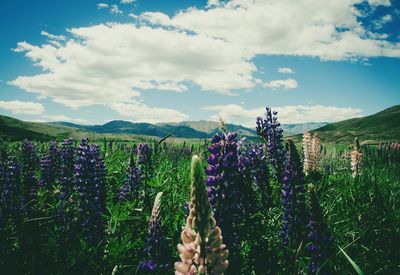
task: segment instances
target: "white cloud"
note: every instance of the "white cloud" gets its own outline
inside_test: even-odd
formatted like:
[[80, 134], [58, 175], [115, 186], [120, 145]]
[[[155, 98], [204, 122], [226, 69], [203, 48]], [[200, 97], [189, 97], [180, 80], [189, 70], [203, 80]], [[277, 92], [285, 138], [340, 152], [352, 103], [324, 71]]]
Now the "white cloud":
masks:
[[42, 35], [47, 37], [52, 40], [64, 41], [66, 38], [65, 36], [61, 35], [58, 36], [56, 35], [51, 34], [45, 31], [42, 31], [41, 34]]
[[[34, 45], [24, 41], [19, 43], [15, 51], [24, 53], [43, 72], [30, 76], [19, 76], [10, 83], [28, 92], [37, 94], [41, 98], [49, 98], [55, 102], [74, 108], [96, 104], [100, 104], [111, 107], [121, 104], [129, 105], [144, 92], [155, 89], [179, 92], [184, 92], [193, 84], [205, 91], [211, 91], [229, 95], [261, 85], [262, 81], [252, 75], [258, 70], [252, 60], [257, 55], [283, 55], [316, 57], [326, 60], [353, 60], [379, 56], [400, 57], [400, 44], [386, 40], [387, 36], [372, 32], [361, 24], [357, 17], [363, 14], [353, 6], [360, 0], [315, 1], [303, 0], [296, 1], [288, 0], [239, 0], [223, 1], [209, 0], [206, 9], [189, 8], [171, 17], [161, 12], [147, 12], [139, 15], [129, 14], [135, 19], [135, 23], [110, 23], [70, 29], [68, 35], [62, 37], [42, 32], [51, 40], [42, 45]], [[298, 87], [296, 80], [290, 78], [285, 80], [275, 80], [263, 85], [272, 89], [286, 89]], [[122, 12], [117, 5], [98, 3], [98, 8], [108, 8], [118, 14]], [[370, 1], [370, 5], [387, 5], [386, 1]], [[143, 104], [139, 108], [148, 110], [152, 108]]]
[[76, 118], [72, 118], [68, 116], [62, 115], [45, 115], [44, 117], [43, 115], [44, 121], [53, 121], [57, 122], [61, 121], [66, 122], [85, 123], [89, 122], [85, 119]]
[[98, 3], [97, 5], [98, 9], [104, 9], [109, 7], [110, 6], [106, 3]]
[[36, 46], [21, 41], [15, 51], [22, 52], [33, 61], [35, 65], [42, 68], [45, 72], [32, 76], [21, 76], [10, 83], [26, 91], [50, 98], [54, 101], [73, 108], [96, 104], [106, 105], [115, 102], [125, 102], [140, 95], [139, 90], [157, 89], [181, 92], [187, 90], [186, 82], [191, 82], [199, 86], [203, 90], [213, 91], [228, 94], [234, 89], [246, 89], [254, 86], [252, 75], [256, 68], [252, 63], [243, 59], [243, 50], [221, 40], [199, 35], [189, 35], [181, 32], [143, 26], [139, 27], [132, 24], [102, 24], [84, 28], [77, 28], [68, 30], [74, 37], [66, 40], [64, 44], [58, 47], [50, 44]]
[[374, 24], [375, 29], [379, 29], [383, 28], [384, 25], [392, 21], [392, 16], [389, 14], [386, 15], [381, 17], [380, 19], [376, 20], [373, 21], [373, 26]]
[[387, 7], [391, 5], [391, 4], [390, 0], [368, 0], [369, 5], [374, 6], [385, 6]]
[[298, 85], [297, 81], [291, 78], [289, 78], [285, 80], [273, 80], [264, 84], [263, 86], [266, 88], [269, 88], [273, 90], [285, 90], [294, 89], [298, 87]]
[[14, 114], [31, 115], [35, 115], [42, 114], [44, 111], [44, 107], [42, 104], [38, 103], [31, 102], [27, 102], [16, 100], [12, 101], [0, 101], [0, 109], [3, 109], [10, 112]]
[[130, 119], [135, 122], [146, 122], [150, 123], [165, 122], [180, 122], [188, 119], [189, 117], [185, 114], [176, 110], [165, 108], [153, 108], [145, 105], [139, 102], [133, 101], [129, 103], [115, 103], [111, 104], [111, 108], [115, 110], [118, 114], [122, 116]]
[[[360, 0], [317, 1], [301, 0], [297, 1], [287, 0], [231, 0], [205, 10], [193, 8], [180, 12], [171, 18], [164, 14], [148, 12], [142, 14], [142, 18], [151, 23], [174, 27], [223, 40], [245, 49], [249, 55], [289, 55], [318, 57], [325, 60], [339, 60], [379, 56], [400, 57], [400, 45], [394, 42], [378, 40], [368, 36], [368, 32], [359, 21], [357, 17], [363, 14], [353, 6]], [[374, 1], [373, 5], [388, 5], [383, 1]], [[303, 15], [307, 10], [307, 16]]]
[[[281, 123], [289, 124], [296, 123], [319, 122], [333, 122], [355, 117], [359, 117], [362, 113], [362, 109], [347, 107], [347, 108], [331, 106], [315, 105], [292, 105], [290, 106], [282, 106], [272, 107], [273, 111], [278, 111], [278, 118]], [[203, 107], [202, 110], [217, 111], [217, 113], [212, 115], [209, 119], [217, 122], [221, 116], [227, 123], [235, 123], [244, 125], [248, 127], [255, 127], [256, 118], [265, 114], [265, 107], [251, 109], [247, 109], [242, 106], [234, 104], [230, 104], [228, 105], [219, 105]]]
[[119, 3], [124, 4], [130, 4], [134, 2], [136, 0], [121, 0], [121, 2]]
[[208, 0], [207, 3], [207, 7], [213, 7], [221, 5], [221, 1], [219, 0]]
[[294, 70], [288, 67], [280, 67], [282, 68], [278, 68], [278, 72], [280, 73], [287, 74], [293, 74], [294, 72]]
[[122, 10], [119, 9], [118, 5], [114, 5], [116, 4], [112, 5], [111, 4], [110, 12], [113, 14], [122, 14]]

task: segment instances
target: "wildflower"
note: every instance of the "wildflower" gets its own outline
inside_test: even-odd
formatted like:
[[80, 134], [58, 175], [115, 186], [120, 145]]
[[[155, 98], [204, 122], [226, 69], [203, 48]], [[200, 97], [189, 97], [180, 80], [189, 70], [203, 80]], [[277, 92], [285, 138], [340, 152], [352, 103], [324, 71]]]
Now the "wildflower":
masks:
[[352, 177], [355, 178], [356, 178], [361, 175], [362, 155], [361, 151], [360, 150], [360, 145], [358, 140], [356, 137], [355, 141], [355, 145], [353, 150], [351, 153], [351, 163]]
[[138, 190], [140, 183], [142, 175], [142, 170], [138, 167], [137, 167], [134, 159], [132, 153], [129, 158], [129, 162], [125, 181], [123, 185], [119, 190], [118, 195], [118, 199], [121, 201], [128, 200], [134, 197], [134, 193]]
[[217, 192], [221, 184], [222, 176], [222, 167], [221, 169], [223, 151], [222, 153], [223, 146], [222, 136], [216, 133], [211, 140], [211, 145], [208, 149], [210, 155], [207, 161], [208, 162], [208, 166], [206, 170], [207, 177], [205, 182], [207, 187], [208, 195], [209, 200], [214, 210], [216, 206], [218, 198], [217, 199], [218, 194]]
[[175, 274], [179, 275], [190, 274], [222, 274], [228, 266], [228, 251], [222, 240], [221, 229], [216, 225], [211, 206], [208, 200], [207, 192], [204, 183], [201, 162], [198, 156], [192, 157], [191, 172], [191, 190], [190, 213], [187, 219], [186, 225], [181, 235], [182, 244], [177, 245], [181, 261], [175, 263]]
[[318, 170], [320, 158], [320, 143], [317, 132], [316, 134], [315, 132], [311, 143], [312, 167], [312, 171], [315, 172]]
[[282, 195], [283, 199], [282, 203], [283, 211], [281, 232], [280, 233], [283, 243], [297, 248], [303, 238], [305, 227], [305, 213], [306, 209], [305, 200], [304, 175], [302, 169], [301, 161], [296, 148], [292, 140], [289, 140], [287, 154], [286, 152], [285, 169], [282, 183]]
[[19, 187], [20, 177], [20, 169], [15, 158], [10, 157], [8, 160], [5, 160], [5, 167], [4, 174], [2, 179], [2, 183], [0, 191], [0, 223], [6, 222], [7, 218], [12, 218], [15, 213], [22, 208], [20, 197], [21, 196]]
[[33, 203], [36, 198], [36, 194], [38, 185], [38, 181], [36, 175], [36, 170], [38, 162], [37, 151], [36, 153], [36, 148], [30, 141], [24, 140], [21, 147], [21, 165], [22, 189], [22, 197], [28, 217], [31, 217], [33, 214]]
[[263, 146], [260, 142], [260, 144], [251, 143], [248, 149], [247, 153], [249, 160], [249, 166], [251, 170], [251, 174], [256, 184], [261, 192], [261, 200], [263, 209], [267, 209], [271, 203], [271, 186], [269, 185], [268, 166], [267, 160], [264, 151]]
[[138, 164], [148, 166], [149, 170], [151, 166], [151, 161], [152, 149], [149, 145], [148, 143], [142, 143], [136, 148], [136, 152], [138, 160]]
[[79, 200], [80, 211], [82, 214], [82, 221], [81, 225], [84, 233], [84, 238], [91, 243], [98, 243], [102, 238], [104, 234], [104, 221], [102, 215], [105, 208], [105, 167], [104, 163], [100, 158], [100, 153], [98, 145], [94, 144], [90, 146], [88, 138], [83, 138], [77, 152], [77, 159], [75, 167], [75, 183], [79, 196], [80, 202]]
[[303, 135], [303, 142], [302, 140], [303, 148], [303, 164], [304, 172], [307, 174], [310, 170], [311, 172], [312, 163], [311, 158], [312, 160], [311, 143], [311, 136], [309, 132], [305, 132]]
[[305, 132], [303, 136], [303, 169], [306, 175], [309, 175], [318, 171], [320, 158], [320, 142], [317, 133], [314, 133], [312, 140], [309, 132]]
[[316, 274], [320, 268], [322, 263], [325, 262], [332, 252], [333, 237], [329, 235], [327, 231], [327, 227], [323, 219], [322, 209], [320, 207], [315, 189], [312, 184], [310, 187], [310, 203], [309, 220], [307, 226], [307, 240], [310, 242], [306, 249], [310, 252], [311, 256], [310, 260], [307, 265], [309, 270], [310, 274]]
[[52, 184], [54, 184], [59, 171], [59, 162], [60, 152], [57, 146], [57, 142], [55, 141], [51, 141], [50, 144], [49, 150], [49, 154], [43, 157], [40, 162], [40, 166], [41, 178], [39, 184], [42, 187], [47, 186], [48, 189], [50, 189]]
[[269, 158], [268, 159], [272, 166], [274, 175], [279, 181], [282, 177], [284, 166], [284, 152], [282, 144], [283, 132], [278, 121], [277, 115], [276, 111], [272, 112], [270, 108], [266, 106], [266, 115], [265, 119], [257, 116], [256, 124], [257, 124], [256, 128], [257, 134], [263, 138], [266, 144], [268, 152]]
[[147, 260], [139, 264], [138, 269], [142, 271], [153, 272], [160, 271], [166, 267], [163, 263], [163, 259], [165, 247], [164, 239], [163, 234], [161, 228], [161, 219], [160, 208], [161, 204], [162, 192], [159, 192], [156, 197], [154, 203], [150, 219], [148, 231], [148, 237], [144, 253]]
[[68, 223], [71, 217], [67, 217], [67, 211], [68, 201], [71, 195], [73, 190], [74, 164], [74, 148], [71, 139], [65, 139], [61, 146], [60, 169], [60, 181], [59, 179], [60, 186], [60, 190], [59, 197], [60, 201], [59, 216], [59, 226], [61, 231], [65, 231]]

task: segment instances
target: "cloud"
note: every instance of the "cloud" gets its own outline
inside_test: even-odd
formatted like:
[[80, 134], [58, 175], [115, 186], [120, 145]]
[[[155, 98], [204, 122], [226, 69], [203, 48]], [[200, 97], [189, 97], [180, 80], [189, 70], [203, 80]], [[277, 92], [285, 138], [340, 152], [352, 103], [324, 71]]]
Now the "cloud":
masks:
[[140, 96], [139, 90], [159, 89], [180, 92], [187, 90], [190, 82], [196, 84], [203, 90], [229, 94], [235, 89], [246, 89], [255, 86], [252, 75], [256, 68], [254, 64], [243, 58], [243, 50], [221, 40], [199, 35], [190, 35], [181, 32], [130, 24], [103, 24], [82, 28], [76, 28], [68, 30], [72, 37], [67, 39], [63, 45], [57, 46], [50, 44], [37, 46], [24, 42], [19, 42], [15, 51], [20, 52], [33, 61], [35, 66], [42, 68], [44, 72], [31, 76], [20, 76], [9, 83], [31, 93], [36, 93], [43, 97], [49, 97], [55, 102], [74, 108], [96, 104], [108, 105], [113, 102], [128, 102], [131, 98]]
[[[192, 8], [180, 12], [173, 17], [157, 12], [147, 12], [142, 14], [142, 18], [150, 23], [172, 27], [224, 40], [242, 48], [250, 55], [288, 55], [317, 57], [324, 60], [353, 60], [354, 58], [383, 56], [392, 57], [400, 57], [400, 47], [398, 43], [369, 37], [369, 33], [360, 22], [358, 18], [364, 15], [354, 5], [359, 3], [359, 0], [324, 1], [292, 0], [233, 0], [222, 2], [205, 10]], [[386, 1], [370, 1], [374, 5], [387, 5]], [[307, 16], [304, 16], [304, 11], [307, 11]]]
[[390, 14], [386, 14], [388, 15], [383, 16], [379, 19], [377, 20], [373, 20], [373, 24], [375, 28], [375, 29], [379, 29], [383, 28], [384, 25], [392, 21], [392, 16]]
[[45, 31], [42, 31], [41, 34], [42, 35], [47, 37], [52, 40], [63, 41], [67, 38], [66, 37], [62, 35], [59, 35], [59, 36], [51, 34]]
[[129, 103], [115, 103], [111, 104], [111, 108], [115, 110], [118, 114], [122, 116], [130, 119], [136, 122], [146, 122], [150, 123], [165, 122], [180, 122], [188, 119], [190, 117], [183, 113], [173, 109], [163, 108], [155, 108], [149, 107], [139, 102], [134, 101]]
[[[280, 106], [272, 107], [272, 109], [278, 112], [279, 121], [286, 124], [314, 122], [333, 122], [360, 116], [363, 111], [359, 108], [327, 106], [321, 105], [292, 105], [288, 106]], [[247, 109], [242, 106], [234, 104], [229, 104], [227, 105], [222, 105], [208, 106], [201, 108], [204, 110], [213, 111], [217, 111], [217, 113], [212, 115], [209, 119], [214, 121], [218, 121], [220, 117], [227, 121], [229, 123], [235, 123], [244, 125], [248, 127], [255, 127], [255, 121], [258, 116], [263, 116], [265, 112], [265, 107], [251, 109]]]
[[369, 5], [372, 6], [387, 6], [385, 7], [391, 6], [391, 4], [390, 0], [368, 0]]
[[280, 73], [287, 74], [293, 74], [294, 72], [294, 70], [290, 68], [286, 67], [280, 67], [282, 68], [278, 68], [278, 72]]
[[43, 116], [44, 120], [42, 121], [53, 121], [60, 122], [58, 121], [69, 122], [81, 123], [83, 124], [89, 122], [85, 119], [75, 118], [68, 117], [70, 116], [60, 115], [47, 115]]
[[[160, 12], [147, 12], [140, 14], [129, 14], [135, 21], [131, 23], [107, 23], [69, 29], [67, 35], [59, 36], [42, 32], [50, 40], [40, 46], [23, 41], [18, 43], [15, 51], [22, 53], [37, 67], [43, 71], [29, 76], [19, 76], [9, 83], [41, 98], [48, 98], [56, 102], [72, 108], [99, 104], [113, 108], [119, 104], [123, 107], [130, 106], [147, 90], [160, 90], [168, 92], [184, 92], [194, 85], [203, 91], [209, 91], [229, 95], [261, 85], [262, 81], [252, 76], [258, 71], [252, 58], [262, 55], [282, 55], [315, 57], [325, 60], [350, 60], [381, 56], [400, 57], [400, 44], [385, 39], [389, 38], [374, 31], [360, 23], [359, 17], [364, 15], [355, 6], [360, 0], [317, 1], [301, 0], [297, 1], [287, 0], [274, 1], [270, 0], [240, 0], [222, 1], [210, 0], [204, 9], [192, 8], [181, 11], [172, 17]], [[296, 80], [290, 78], [285, 80], [274, 80], [263, 85], [272, 89], [292, 89], [298, 86]], [[99, 3], [97, 8], [110, 8], [111, 13], [122, 14], [118, 6]], [[386, 1], [370, 1], [370, 5], [387, 5]], [[144, 104], [138, 106], [143, 110], [156, 109]], [[176, 115], [179, 120], [183, 115], [172, 111]], [[306, 9], [308, 16], [303, 16]]]
[[43, 113], [44, 111], [44, 107], [42, 104], [33, 102], [27, 102], [16, 100], [12, 101], [0, 101], [0, 109], [3, 109], [10, 112], [14, 114], [29, 115], [38, 115]]
[[124, 4], [130, 4], [134, 2], [136, 0], [121, 0], [121, 2], [119, 3]]
[[116, 4], [112, 5], [111, 4], [110, 12], [113, 14], [122, 14], [122, 10], [119, 9], [118, 5], [114, 5]]
[[264, 83], [263, 87], [272, 89], [273, 90], [285, 90], [294, 89], [298, 87], [298, 85], [297, 81], [291, 78], [289, 78], [285, 80], [273, 80], [269, 82], [265, 83]]
[[109, 5], [105, 3], [98, 3], [97, 5], [98, 9], [104, 9], [109, 7]]

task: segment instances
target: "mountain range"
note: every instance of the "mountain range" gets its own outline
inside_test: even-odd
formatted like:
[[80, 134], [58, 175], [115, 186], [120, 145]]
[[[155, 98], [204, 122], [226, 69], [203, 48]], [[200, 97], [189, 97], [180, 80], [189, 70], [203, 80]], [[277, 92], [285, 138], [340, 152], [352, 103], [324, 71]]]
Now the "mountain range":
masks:
[[[77, 139], [82, 137], [89, 136], [94, 139], [107, 138], [123, 140], [145, 140], [149, 138], [161, 138], [166, 136], [170, 136], [174, 138], [193, 139], [203, 139], [212, 137], [213, 134], [219, 130], [219, 125], [217, 122], [201, 120], [199, 121], [186, 121], [178, 123], [160, 123], [156, 124], [144, 123], [136, 123], [120, 120], [114, 120], [101, 125], [84, 125], [67, 122], [28, 122], [5, 116], [0, 116], [0, 138], [10, 140], [20, 140], [26, 138], [36, 140], [48, 140], [56, 138], [61, 139], [69, 137]], [[383, 141], [400, 140], [400, 105], [396, 105], [373, 115], [357, 118], [350, 119], [330, 124], [324, 123], [283, 124], [282, 128], [286, 137], [290, 136], [298, 142], [301, 138], [301, 134], [306, 131], [317, 132], [322, 140], [326, 142], [345, 143], [349, 143], [357, 137], [365, 142], [373, 143]], [[226, 124], [227, 131], [235, 131], [241, 136], [245, 136], [251, 138], [256, 137], [255, 129], [248, 128], [240, 125], [230, 124]]]

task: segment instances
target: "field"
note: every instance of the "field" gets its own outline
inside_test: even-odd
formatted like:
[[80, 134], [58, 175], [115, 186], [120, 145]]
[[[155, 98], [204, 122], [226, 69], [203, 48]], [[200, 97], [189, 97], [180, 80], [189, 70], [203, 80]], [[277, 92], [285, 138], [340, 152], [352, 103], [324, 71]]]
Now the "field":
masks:
[[[271, 114], [258, 125], [259, 138], [253, 142], [240, 140], [234, 133], [219, 133], [210, 141], [187, 143], [183, 142], [153, 141], [148, 143], [116, 142], [105, 139], [97, 147], [88, 139], [53, 142], [3, 142], [1, 146], [0, 269], [5, 274], [170, 274], [179, 260], [178, 244], [182, 243], [181, 234], [190, 211], [197, 211], [197, 217], [203, 217], [199, 209], [207, 209], [208, 202], [189, 205], [191, 191], [191, 157], [198, 154], [202, 160], [201, 167], [208, 173], [197, 177], [207, 177], [208, 195], [217, 224], [222, 230], [223, 241], [229, 251], [229, 266], [225, 274], [396, 274], [400, 271], [400, 209], [400, 149], [398, 144], [359, 147], [361, 163], [351, 164], [355, 146], [351, 145], [328, 145], [311, 139], [303, 144], [284, 144], [279, 127]], [[200, 196], [193, 186], [206, 189], [202, 179], [192, 185], [192, 195]], [[201, 232], [201, 219], [197, 218], [198, 225], [191, 229]], [[210, 261], [207, 266], [209, 274], [217, 262]]]

